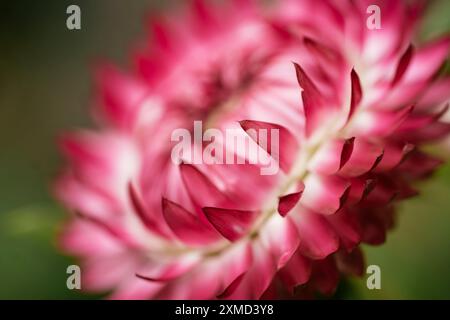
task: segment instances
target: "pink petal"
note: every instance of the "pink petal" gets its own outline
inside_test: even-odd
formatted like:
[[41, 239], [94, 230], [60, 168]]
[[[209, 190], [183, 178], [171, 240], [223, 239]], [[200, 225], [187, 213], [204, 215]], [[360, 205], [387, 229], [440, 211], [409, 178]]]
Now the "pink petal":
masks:
[[391, 86], [395, 86], [401, 79], [405, 73], [407, 69], [413, 55], [413, 49], [412, 45], [410, 45], [400, 59], [394, 77], [392, 81]]
[[302, 195], [301, 204], [315, 211], [325, 214], [332, 214], [339, 210], [345, 202], [347, 198], [350, 186], [350, 182], [335, 176], [326, 176], [314, 174], [310, 174], [305, 180], [305, 189]]
[[200, 221], [198, 217], [184, 209], [180, 205], [163, 198], [162, 201], [162, 205], [163, 215], [168, 225], [175, 235], [182, 241], [188, 244], [199, 245], [208, 243], [216, 240], [220, 237], [211, 228]]
[[303, 191], [293, 193], [283, 196], [279, 198], [278, 211], [278, 212], [282, 217], [286, 216], [289, 211], [297, 204], [301, 197]]
[[253, 261], [253, 250], [250, 242], [244, 242], [240, 244], [236, 244], [221, 257], [217, 259], [217, 270], [227, 270], [227, 273], [221, 275], [222, 279], [221, 289], [219, 290], [217, 295], [219, 299], [226, 299], [233, 294], [233, 293], [238, 287], [246, 273], [251, 266]]
[[439, 79], [429, 85], [425, 92], [420, 98], [417, 104], [417, 109], [427, 111], [431, 105], [432, 106], [438, 105], [444, 101], [448, 101], [450, 98], [450, 79], [448, 76], [447, 78]]
[[170, 234], [163, 224], [159, 223], [156, 219], [152, 218], [148, 213], [148, 210], [138, 194], [136, 189], [130, 181], [128, 187], [130, 199], [134, 210], [136, 214], [144, 225], [147, 228], [153, 232], [165, 237], [170, 237]]
[[331, 216], [326, 217], [329, 223], [333, 229], [338, 235], [344, 247], [349, 251], [353, 249], [361, 241], [361, 237], [362, 231], [357, 216], [344, 210], [342, 210]]
[[[281, 169], [288, 173], [297, 154], [299, 146], [296, 139], [287, 129], [282, 126], [266, 122], [247, 120], [239, 122], [241, 126], [253, 140], [259, 144], [265, 151], [275, 159], [278, 159]], [[272, 130], [278, 130], [278, 143], [277, 150], [272, 150], [271, 134]], [[266, 130], [267, 134], [267, 141], [260, 141], [263, 140], [258, 134], [259, 130]], [[257, 135], [255, 136], [250, 129], [255, 130]]]
[[362, 177], [357, 177], [350, 179], [351, 184], [350, 191], [348, 197], [347, 204], [350, 206], [357, 204], [368, 196], [375, 186], [376, 182], [375, 178], [370, 178], [366, 176], [360, 176]]
[[133, 77], [124, 74], [111, 65], [107, 65], [97, 71], [97, 79], [100, 95], [100, 102], [102, 109], [102, 115], [114, 125], [121, 129], [130, 129], [134, 120], [133, 118], [147, 95], [148, 95], [148, 87]]
[[353, 151], [349, 159], [342, 168], [339, 172], [339, 176], [350, 177], [354, 177], [359, 176], [370, 171], [378, 165], [382, 158], [384, 153], [383, 149], [379, 146], [372, 144], [361, 139], [356, 139], [353, 147]]
[[413, 113], [400, 125], [396, 132], [405, 133], [406, 135], [409, 131], [413, 131], [425, 128], [431, 125], [436, 122], [445, 114], [446, 114], [449, 108], [449, 104], [447, 104], [442, 107], [436, 112], [431, 114]]
[[354, 138], [343, 140], [332, 140], [326, 143], [315, 153], [314, 157], [310, 160], [309, 165], [309, 170], [322, 174], [329, 175], [337, 173], [347, 162], [350, 158], [353, 151]]
[[163, 282], [172, 280], [182, 275], [190, 270], [196, 266], [200, 261], [200, 257], [196, 255], [184, 255], [186, 256], [177, 257], [176, 260], [172, 261], [165, 262], [161, 261], [153, 261], [148, 263], [144, 266], [139, 268], [136, 272], [136, 276], [141, 279], [148, 281], [159, 281]]
[[269, 250], [262, 245], [260, 241], [256, 241], [253, 245], [253, 262], [251, 266], [239, 282], [239, 285], [226, 297], [229, 299], [259, 299], [270, 285], [276, 272], [276, 266]]
[[300, 239], [299, 252], [304, 255], [312, 259], [322, 259], [334, 252], [339, 248], [339, 238], [325, 218], [321, 214], [316, 214], [308, 210], [303, 210], [295, 219], [295, 221]]
[[386, 144], [384, 147], [384, 151], [383, 156], [381, 160], [374, 169], [373, 172], [377, 173], [384, 172], [391, 170], [400, 164], [408, 155], [414, 149], [414, 145], [410, 144]]
[[351, 99], [348, 120], [350, 120], [355, 111], [359, 105], [362, 99], [362, 90], [360, 80], [358, 75], [354, 69], [352, 69], [351, 74]]
[[426, 81], [435, 74], [448, 56], [448, 54], [450, 47], [450, 37], [445, 37], [429, 44], [425, 47], [419, 48], [409, 64], [409, 66], [403, 77], [404, 83], [413, 82]]
[[281, 279], [288, 288], [291, 294], [296, 286], [301, 285], [305, 283], [309, 280], [311, 273], [311, 262], [309, 259], [298, 253], [293, 255], [293, 256], [285, 266], [280, 270], [279, 275]]
[[397, 111], [389, 112], [391, 111], [371, 111], [366, 112], [360, 117], [355, 121], [354, 126], [352, 133], [359, 135], [363, 135], [369, 138], [373, 136], [382, 137], [387, 137], [391, 135], [397, 128], [401, 126], [404, 121], [409, 117], [413, 110], [413, 106], [408, 106], [410, 107], [405, 107]]
[[283, 267], [289, 260], [297, 249], [299, 244], [299, 236], [295, 225], [289, 217], [284, 218], [278, 215], [273, 215], [270, 219], [263, 227], [260, 232], [261, 241], [270, 252], [275, 263], [276, 268], [279, 269]]
[[246, 211], [227, 209], [223, 209], [211, 207], [206, 207], [202, 209], [205, 215], [210, 222], [217, 230], [221, 234], [226, 238], [231, 241], [236, 241], [246, 234], [251, 226], [254, 220], [259, 213], [254, 211]]
[[317, 128], [321, 126], [324, 115], [326, 112], [328, 117], [330, 112], [329, 108], [323, 99], [323, 95], [322, 95], [314, 84], [306, 74], [305, 72], [298, 64], [294, 63], [295, 68], [298, 82], [300, 86], [303, 90], [302, 93], [302, 97], [306, 124], [305, 128], [307, 137], [311, 136], [311, 135]]
[[242, 280], [245, 275], [245, 273], [243, 273], [240, 275], [227, 287], [226, 288], [223, 292], [218, 295], [217, 296], [218, 299], [226, 299], [233, 294], [233, 292], [237, 289], [240, 284]]
[[199, 207], [204, 207], [208, 206], [215, 207], [226, 207], [230, 204], [230, 200], [201, 172], [194, 166], [189, 164], [182, 163], [180, 166], [180, 169], [183, 181], [188, 191], [190, 196], [195, 204]]

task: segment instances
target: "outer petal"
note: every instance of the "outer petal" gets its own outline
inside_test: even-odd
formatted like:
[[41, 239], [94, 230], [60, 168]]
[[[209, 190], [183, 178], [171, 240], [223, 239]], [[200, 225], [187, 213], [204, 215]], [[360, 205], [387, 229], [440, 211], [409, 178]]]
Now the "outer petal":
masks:
[[351, 157], [353, 151], [354, 143], [354, 138], [344, 140], [342, 139], [329, 141], [323, 146], [316, 153], [309, 163], [309, 169], [313, 171], [321, 174], [330, 175], [335, 174], [344, 167], [344, 166]]
[[313, 259], [322, 259], [334, 252], [339, 248], [339, 238], [325, 218], [322, 215], [314, 213], [308, 210], [302, 210], [299, 214], [294, 217], [300, 239], [300, 245], [299, 247], [300, 253]]
[[335, 176], [327, 176], [311, 174], [305, 179], [305, 189], [302, 196], [301, 204], [311, 209], [324, 214], [332, 214], [339, 210], [345, 202], [347, 198], [350, 186], [350, 182]]

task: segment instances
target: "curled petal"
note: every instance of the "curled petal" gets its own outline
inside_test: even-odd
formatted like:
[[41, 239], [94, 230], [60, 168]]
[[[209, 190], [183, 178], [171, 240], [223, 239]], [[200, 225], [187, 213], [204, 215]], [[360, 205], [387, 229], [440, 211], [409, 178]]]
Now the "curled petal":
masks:
[[299, 192], [288, 194], [279, 198], [278, 211], [281, 216], [286, 216], [289, 211], [297, 204], [301, 197], [302, 193], [302, 192], [303, 191]]
[[170, 235], [163, 224], [159, 223], [155, 218], [149, 215], [148, 210], [140, 197], [134, 185], [130, 182], [128, 186], [130, 200], [135, 211], [135, 212], [145, 227], [154, 232], [165, 237], [170, 237]]
[[[294, 136], [285, 128], [279, 125], [258, 121], [245, 120], [239, 122], [241, 126], [252, 139], [256, 142], [270, 155], [274, 158], [279, 161], [279, 164], [282, 170], [288, 173], [299, 149], [298, 143]], [[272, 140], [272, 131], [277, 129], [278, 135], [278, 141], [275, 141], [276, 145], [276, 150], [272, 150], [273, 143]], [[267, 134], [267, 138], [263, 140], [259, 134], [260, 130], [266, 130]]]
[[175, 235], [182, 241], [188, 244], [196, 245], [209, 243], [219, 238], [217, 233], [213, 231], [211, 227], [200, 221], [198, 217], [188, 211], [179, 205], [164, 198], [162, 200], [162, 205], [163, 215], [168, 225]]
[[332, 105], [324, 102], [323, 95], [318, 89], [305, 72], [298, 64], [294, 63], [295, 68], [298, 82], [301, 88], [303, 89], [302, 94], [303, 105], [306, 123], [305, 128], [305, 133], [307, 137], [311, 136], [314, 131], [320, 126], [323, 125], [323, 119], [329, 117]]
[[405, 73], [407, 69], [413, 55], [413, 49], [412, 45], [410, 45], [400, 59], [393, 79], [391, 85], [392, 87], [396, 85], [401, 79]]
[[375, 168], [382, 159], [384, 151], [381, 147], [367, 142], [362, 139], [357, 139], [354, 144], [353, 151], [350, 156], [348, 160], [339, 172], [340, 176], [350, 177], [354, 177], [359, 176], [368, 172]]
[[210, 222], [217, 230], [221, 234], [226, 238], [231, 241], [236, 241], [247, 233], [254, 220], [259, 213], [255, 211], [243, 211], [239, 210], [225, 209], [210, 207], [204, 207], [203, 211], [205, 215]]
[[183, 181], [188, 191], [190, 196], [195, 204], [200, 207], [210, 206], [215, 207], [227, 207], [230, 203], [230, 201], [223, 192], [218, 189], [211, 181], [209, 178], [193, 165], [183, 163], [180, 165], [180, 169]]
[[350, 120], [355, 111], [358, 107], [362, 99], [362, 90], [360, 80], [358, 75], [354, 69], [352, 69], [351, 74], [351, 96], [350, 107], [348, 116], [348, 120]]
[[386, 172], [398, 166], [410, 153], [410, 152], [414, 150], [414, 145], [408, 143], [406, 144], [386, 144], [384, 147], [384, 151], [383, 156], [381, 160], [374, 169], [373, 172], [377, 173]]
[[352, 155], [354, 143], [355, 138], [345, 139], [347, 140], [340, 139], [332, 140], [328, 142], [317, 151], [314, 156], [309, 163], [309, 170], [322, 174], [330, 175], [335, 174], [345, 165]]

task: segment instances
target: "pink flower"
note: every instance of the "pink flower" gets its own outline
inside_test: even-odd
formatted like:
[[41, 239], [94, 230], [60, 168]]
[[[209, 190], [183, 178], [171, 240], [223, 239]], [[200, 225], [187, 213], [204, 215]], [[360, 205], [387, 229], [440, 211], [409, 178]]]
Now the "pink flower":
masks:
[[[414, 182], [430, 175], [441, 162], [421, 150], [422, 145], [447, 137], [450, 125], [438, 119], [448, 110], [445, 102], [449, 99], [450, 79], [435, 76], [448, 54], [450, 43], [447, 37], [423, 46], [411, 46], [414, 28], [422, 11], [421, 2], [391, 1], [280, 1], [267, 8], [249, 0], [235, 0], [220, 6], [207, 5], [201, 0], [174, 14], [151, 19], [152, 36], [149, 46], [143, 45], [135, 56], [137, 71], [134, 75], [125, 74], [108, 65], [98, 71], [98, 106], [94, 111], [102, 129], [68, 134], [60, 144], [70, 164], [55, 184], [57, 196], [74, 214], [61, 239], [64, 249], [81, 258], [83, 283], [85, 290], [112, 291], [111, 298], [164, 299], [267, 298], [288, 296], [296, 288], [296, 296], [308, 297], [315, 293], [333, 294], [341, 274], [362, 275], [365, 266], [359, 243], [382, 244], [394, 222], [396, 202], [416, 194]], [[183, 154], [173, 162], [171, 134], [179, 127], [193, 132], [194, 121], [202, 121], [204, 129], [240, 129], [243, 137], [252, 130], [276, 129], [279, 134], [278, 152], [271, 150], [254, 136], [250, 136], [281, 168], [275, 175], [261, 175], [261, 163], [249, 163], [249, 156], [221, 145], [224, 153], [236, 152], [245, 164], [193, 164]], [[382, 29], [371, 30], [366, 27], [366, 7], [378, 4], [382, 14]], [[194, 151], [203, 148], [205, 143], [193, 142]]]

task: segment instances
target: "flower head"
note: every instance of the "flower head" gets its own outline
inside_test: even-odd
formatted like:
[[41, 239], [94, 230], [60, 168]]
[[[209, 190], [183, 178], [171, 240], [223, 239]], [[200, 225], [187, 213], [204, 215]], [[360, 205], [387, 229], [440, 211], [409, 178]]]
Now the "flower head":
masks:
[[[446, 112], [450, 81], [436, 76], [448, 54], [450, 39], [444, 38], [419, 47], [411, 44], [414, 28], [423, 8], [419, 1], [277, 1], [270, 8], [249, 0], [234, 0], [221, 5], [208, 5], [202, 1], [195, 1], [179, 12], [151, 19], [152, 36], [149, 46], [142, 46], [135, 58], [137, 70], [133, 75], [124, 74], [111, 66], [103, 66], [98, 73], [98, 106], [94, 112], [102, 129], [71, 134], [62, 139], [62, 149], [69, 161], [68, 167], [57, 181], [56, 192], [61, 201], [75, 213], [61, 240], [65, 249], [81, 258], [84, 266], [84, 286], [90, 290], [112, 290], [112, 298], [204, 299], [218, 298], [251, 299], [287, 296], [295, 291], [299, 297], [315, 293], [332, 294], [337, 286], [340, 273], [361, 275], [364, 264], [359, 243], [381, 244], [394, 223], [396, 202], [416, 194], [413, 182], [428, 176], [440, 162], [420, 149], [422, 145], [446, 137], [450, 126], [438, 119]], [[192, 134], [201, 120], [203, 141], [192, 140], [190, 153], [174, 153], [173, 131], [180, 129]], [[216, 138], [214, 155], [231, 156], [235, 163], [194, 162], [192, 155], [205, 149], [213, 140], [209, 133]], [[367, 6], [377, 4], [383, 12], [381, 29], [371, 30], [366, 27]], [[269, 175], [261, 175], [261, 161], [250, 161], [254, 154], [245, 153], [250, 145], [279, 169]], [[248, 145], [232, 149], [218, 134], [234, 128]], [[277, 132], [261, 140], [260, 132]]]

